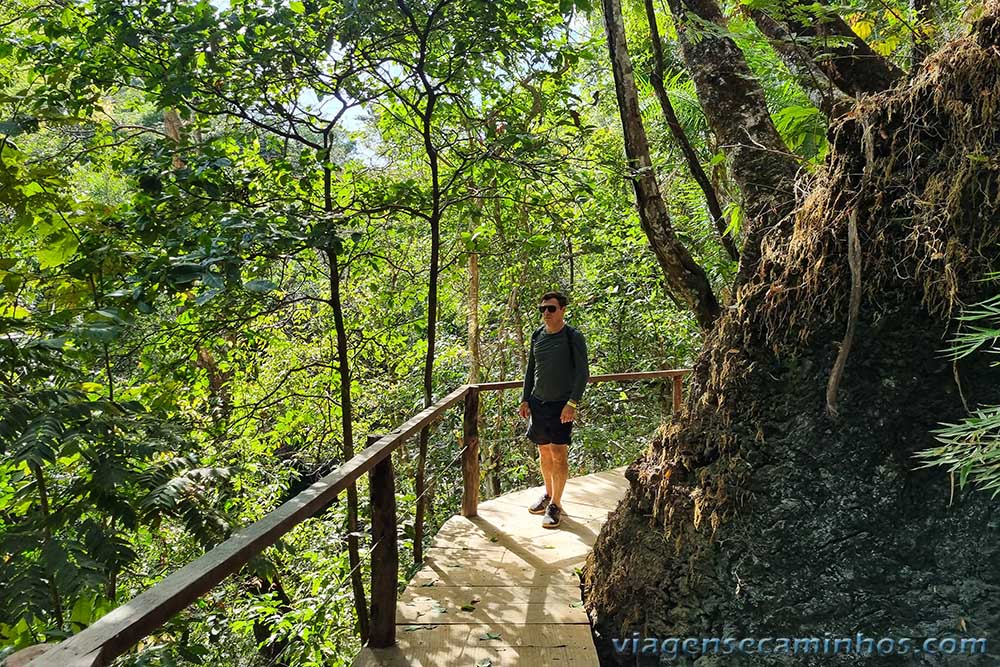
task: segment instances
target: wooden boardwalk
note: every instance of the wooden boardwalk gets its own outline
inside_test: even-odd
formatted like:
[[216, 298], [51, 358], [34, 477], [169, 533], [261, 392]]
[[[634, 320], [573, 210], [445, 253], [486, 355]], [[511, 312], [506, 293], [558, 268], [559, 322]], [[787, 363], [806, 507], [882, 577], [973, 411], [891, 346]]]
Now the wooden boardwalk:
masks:
[[434, 538], [423, 567], [409, 583], [396, 608], [397, 646], [387, 649], [363, 649], [354, 662], [354, 667], [449, 666], [597, 666], [598, 662], [588, 618], [582, 606], [578, 568], [582, 567], [604, 521], [628, 488], [622, 468], [570, 479], [563, 495], [564, 511], [560, 528], [547, 530], [541, 526], [542, 517], [526, 510], [542, 494], [540, 487], [512, 493], [479, 504], [478, 516], [471, 519], [455, 516], [448, 520]]

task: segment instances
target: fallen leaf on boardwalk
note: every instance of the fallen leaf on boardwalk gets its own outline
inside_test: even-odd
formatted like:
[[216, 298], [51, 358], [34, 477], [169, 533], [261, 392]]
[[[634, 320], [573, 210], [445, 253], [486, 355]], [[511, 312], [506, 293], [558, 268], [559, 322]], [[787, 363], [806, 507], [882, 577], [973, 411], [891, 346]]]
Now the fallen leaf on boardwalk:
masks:
[[475, 604], [481, 601], [481, 597], [477, 596], [473, 598], [472, 597], [471, 603], [474, 604]]
[[435, 606], [432, 610], [438, 613], [447, 613], [447, 609], [442, 606], [438, 605], [439, 606]]
[[568, 605], [572, 608], [577, 608], [582, 607], [583, 602], [573, 602], [575, 603], [571, 603]]
[[422, 630], [429, 630], [438, 627], [437, 625], [412, 625], [404, 627], [404, 632], [412, 632]]
[[497, 640], [501, 639], [501, 633], [487, 632], [479, 637], [479, 640]]
[[480, 660], [476, 663], [476, 667], [492, 667], [493, 664], [491, 658], [485, 658]]
[[422, 584], [421, 583], [421, 587], [434, 587], [437, 582], [437, 580], [432, 580], [432, 581]]
[[464, 611], [470, 612], [475, 611], [476, 607], [471, 604], [466, 604], [461, 606], [461, 610]]

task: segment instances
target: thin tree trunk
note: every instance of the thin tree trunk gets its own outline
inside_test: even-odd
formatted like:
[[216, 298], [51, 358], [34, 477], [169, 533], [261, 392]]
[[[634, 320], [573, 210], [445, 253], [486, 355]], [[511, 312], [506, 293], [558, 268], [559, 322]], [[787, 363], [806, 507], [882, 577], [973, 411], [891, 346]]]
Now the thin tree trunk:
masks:
[[[758, 271], [763, 237], [772, 228], [782, 239], [789, 234], [791, 227], [790, 215], [795, 201], [794, 188], [797, 166], [795, 157], [788, 152], [769, 115], [763, 90], [747, 64], [743, 54], [728, 34], [726, 22], [715, 0], [668, 0], [674, 16], [684, 61], [694, 82], [709, 125], [729, 157], [731, 175], [742, 191], [744, 239], [737, 283], [741, 284]], [[703, 26], [707, 23], [716, 25], [722, 30], [710, 31]]]
[[[43, 534], [46, 548], [52, 541], [50, 510], [47, 487], [41, 467], [38, 463], [29, 463], [29, 467], [34, 475], [39, 497], [39, 505], [42, 517]], [[49, 574], [49, 589], [53, 613], [55, 617], [56, 627], [61, 631], [65, 621], [61, 598], [55, 580], [55, 572]]]
[[639, 101], [630, 58], [627, 50], [620, 0], [603, 0], [606, 33], [625, 141], [625, 148], [641, 224], [656, 256], [671, 291], [693, 311], [700, 326], [706, 330], [710, 328], [721, 311], [704, 271], [676, 237], [656, 179], [646, 135], [639, 111]]
[[470, 253], [469, 260], [469, 291], [468, 296], [469, 300], [468, 323], [468, 338], [470, 357], [469, 384], [478, 384], [480, 380], [481, 348], [480, 350], [478, 313], [479, 305], [479, 289], [480, 279], [477, 253]]
[[911, 76], [919, 70], [931, 47], [931, 40], [924, 27], [925, 23], [931, 18], [930, 13], [933, 5], [931, 0], [910, 0], [911, 17], [913, 17], [914, 31], [911, 36], [911, 51], [910, 66]]
[[652, 0], [644, 0], [647, 19], [650, 29], [653, 58], [653, 67], [650, 79], [666, 121], [687, 162], [692, 175], [701, 188], [705, 196], [707, 205], [722, 244], [731, 258], [738, 261], [739, 254], [733, 239], [725, 233], [727, 225], [717, 195], [679, 121], [664, 87], [664, 74], [665, 70], [661, 39], [659, 34], [655, 10]]
[[[345, 462], [354, 456], [352, 419], [353, 413], [351, 394], [351, 375], [349, 363], [348, 344], [341, 297], [341, 283], [339, 262], [335, 248], [327, 248], [326, 252], [330, 274], [330, 306], [333, 310], [337, 339], [338, 369], [340, 381], [342, 429], [343, 433], [342, 456]], [[367, 641], [369, 628], [367, 605], [360, 562], [358, 530], [358, 503], [356, 486], [352, 483], [347, 489], [347, 506], [348, 552], [355, 609], [362, 641]], [[328, 166], [324, 168], [324, 209], [328, 214], [333, 212], [332, 183], [332, 171]], [[329, 163], [328, 156], [324, 163]]]
[[[165, 132], [175, 143], [179, 145], [181, 140], [181, 121], [178, 112], [174, 109], [169, 109], [164, 112], [164, 124]], [[180, 169], [184, 167], [184, 162], [176, 151], [172, 158], [172, 165], [174, 169]]]
[[[433, 89], [428, 88], [427, 105], [423, 120], [423, 129], [425, 149], [430, 164], [432, 185], [432, 209], [429, 222], [431, 231], [431, 251], [428, 294], [427, 347], [424, 369], [424, 407], [431, 407], [433, 400], [433, 372], [438, 298], [437, 294], [439, 270], [441, 204], [438, 154], [431, 137], [431, 122], [437, 97]], [[422, 542], [425, 518], [425, 510], [428, 506], [425, 496], [425, 473], [428, 439], [429, 435], [428, 426], [420, 431], [418, 460], [415, 489], [417, 497], [415, 516], [414, 561], [418, 563], [423, 562]]]

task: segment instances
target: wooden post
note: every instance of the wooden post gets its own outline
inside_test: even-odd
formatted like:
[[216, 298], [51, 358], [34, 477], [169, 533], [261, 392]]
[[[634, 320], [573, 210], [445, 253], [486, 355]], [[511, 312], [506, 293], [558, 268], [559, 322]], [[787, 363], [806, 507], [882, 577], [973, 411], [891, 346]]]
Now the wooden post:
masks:
[[673, 413], [675, 418], [680, 412], [682, 404], [681, 394], [682, 390], [682, 375], [675, 375], [673, 378], [673, 387], [672, 391], [673, 397]]
[[[395, 620], [397, 597], [398, 565], [398, 555], [395, 488], [391, 454], [374, 466], [369, 475], [372, 519], [372, 533], [373, 545], [371, 562], [372, 580], [368, 646], [372, 648], [386, 648], [395, 645]], [[378, 441], [378, 436], [369, 436], [369, 442]]]
[[478, 387], [472, 386], [466, 395], [464, 404], [462, 470], [464, 483], [462, 503], [462, 516], [467, 517], [473, 517], [477, 515], [480, 479], [479, 442], [478, 426], [480, 402], [480, 396]]

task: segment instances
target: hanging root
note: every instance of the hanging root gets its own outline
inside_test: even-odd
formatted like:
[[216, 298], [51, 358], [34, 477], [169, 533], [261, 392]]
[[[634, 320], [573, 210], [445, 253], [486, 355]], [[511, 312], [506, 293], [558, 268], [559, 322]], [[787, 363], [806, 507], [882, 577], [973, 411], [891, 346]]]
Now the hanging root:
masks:
[[851, 272], [851, 292], [847, 328], [839, 352], [829, 379], [826, 394], [826, 409], [828, 416], [835, 418], [839, 415], [836, 406], [837, 392], [852, 345], [861, 301], [861, 251], [857, 228], [858, 207], [856, 205], [851, 212], [848, 224], [848, 259]]

